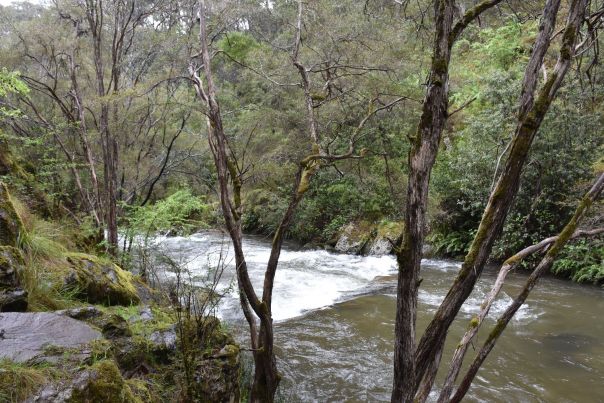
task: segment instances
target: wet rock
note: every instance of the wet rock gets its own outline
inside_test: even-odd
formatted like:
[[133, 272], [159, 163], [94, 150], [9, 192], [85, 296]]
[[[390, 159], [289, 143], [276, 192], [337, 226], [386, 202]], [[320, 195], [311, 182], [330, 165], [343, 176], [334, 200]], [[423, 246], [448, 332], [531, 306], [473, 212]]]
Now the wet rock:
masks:
[[364, 221], [355, 223], [351, 223], [346, 226], [342, 230], [335, 246], [335, 250], [339, 252], [351, 254], [376, 255], [379, 256], [392, 253], [393, 247], [393, 242], [400, 236], [403, 226], [402, 222], [383, 221], [377, 224]]
[[95, 340], [101, 339], [101, 333], [85, 323], [60, 314], [47, 312], [25, 313], [8, 312], [10, 313], [0, 313], [0, 353], [0, 357], [17, 362], [26, 362], [35, 358], [37, 362], [44, 361], [46, 356], [53, 355], [51, 350], [56, 349], [76, 348]]
[[5, 184], [0, 181], [0, 245], [17, 246], [19, 238], [23, 230], [23, 224], [21, 219], [15, 208], [9, 192]]
[[430, 244], [424, 243], [424, 245], [422, 247], [422, 251], [423, 257], [428, 258], [432, 257], [434, 256], [436, 252], [434, 247]]
[[139, 315], [140, 320], [145, 321], [145, 322], [148, 321], [153, 320], [154, 316], [150, 306], [144, 306], [140, 311], [140, 317]]
[[148, 285], [141, 281], [134, 281], [133, 284], [137, 294], [141, 302], [145, 304], [153, 304], [151, 303], [162, 304], [163, 297], [161, 293], [155, 289], [152, 288]]
[[120, 316], [115, 314], [103, 316], [100, 320], [96, 321], [97, 324], [101, 329], [103, 336], [110, 340], [122, 337], [129, 337], [133, 335], [128, 324], [126, 320]]
[[13, 290], [4, 290], [0, 291], [0, 312], [24, 312], [27, 310], [28, 302], [28, 296], [27, 292], [21, 289], [17, 289]]
[[71, 265], [71, 269], [65, 279], [65, 287], [74, 289], [78, 291], [78, 297], [92, 303], [101, 303], [107, 305], [129, 305], [138, 303], [140, 299], [134, 284], [138, 282], [132, 274], [122, 269], [118, 266], [108, 261], [103, 260], [91, 255], [71, 253], [66, 258]]
[[368, 255], [375, 255], [379, 256], [392, 253], [393, 249], [393, 244], [402, 232], [403, 224], [400, 222], [382, 221], [376, 226], [375, 237], [371, 240], [371, 244]]
[[24, 264], [21, 252], [16, 248], [8, 246], [0, 246], [0, 312], [22, 312], [27, 310], [28, 305], [27, 292], [20, 287], [19, 279], [17, 273], [23, 269]]
[[336, 251], [349, 254], [362, 254], [366, 248], [366, 247], [374, 235], [371, 230], [369, 223], [351, 223], [344, 227], [335, 246]]
[[81, 307], [63, 310], [55, 311], [55, 313], [73, 318], [79, 320], [88, 321], [101, 316], [105, 314], [96, 307], [92, 306], [87, 306], [85, 307]]
[[176, 327], [175, 325], [167, 329], [154, 331], [149, 337], [148, 339], [155, 350], [160, 351], [175, 351], [176, 347], [177, 338], [176, 331]]
[[387, 239], [383, 238], [381, 239], [376, 239], [372, 244], [369, 251], [369, 255], [375, 255], [379, 256], [391, 253], [392, 249], [392, 243]]

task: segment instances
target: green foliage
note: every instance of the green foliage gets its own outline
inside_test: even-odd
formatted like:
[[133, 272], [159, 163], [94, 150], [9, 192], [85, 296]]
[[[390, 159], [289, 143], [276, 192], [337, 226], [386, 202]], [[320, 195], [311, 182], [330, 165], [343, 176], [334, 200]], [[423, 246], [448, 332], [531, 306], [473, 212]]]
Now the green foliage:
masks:
[[20, 72], [10, 72], [5, 68], [0, 69], [0, 96], [5, 96], [10, 93], [25, 94], [29, 93], [29, 89], [24, 82], [20, 80]]
[[580, 282], [588, 282], [596, 284], [604, 283], [604, 239], [588, 240], [583, 239], [571, 243], [564, 248], [560, 256], [554, 264], [552, 271], [555, 273], [570, 277], [573, 281]]
[[530, 36], [527, 37], [527, 32], [534, 32], [536, 28], [536, 23], [531, 21], [525, 23], [521, 23], [515, 20], [511, 20], [502, 26], [494, 28], [488, 28], [480, 30], [479, 35], [480, 40], [474, 43], [473, 48], [477, 53], [481, 54], [483, 58], [490, 60], [489, 66], [500, 69], [507, 70], [513, 66], [518, 66], [523, 64], [528, 58], [530, 50]]
[[435, 231], [426, 238], [432, 244], [435, 249], [436, 253], [442, 254], [448, 256], [461, 257], [468, 251], [476, 231], [476, 229], [463, 231], [451, 231], [444, 233]]
[[[476, 230], [495, 180], [506, 160], [507, 145], [515, 128], [515, 116], [523, 63], [517, 63], [528, 55], [527, 45], [533, 40], [534, 23], [508, 23], [498, 28], [481, 30], [475, 43], [464, 52], [471, 52], [471, 60], [482, 62], [468, 66], [463, 61], [457, 65], [462, 77], [473, 79], [475, 84], [470, 91], [467, 87], [456, 94], [460, 101], [474, 94], [478, 99], [453, 119], [453, 129], [449, 134], [445, 149], [440, 152], [433, 174], [432, 185], [439, 201], [439, 210], [431, 224], [432, 233], [430, 239], [441, 253], [452, 256], [465, 255]], [[599, 156], [604, 142], [601, 133], [602, 115], [598, 109], [586, 108], [580, 82], [573, 76], [567, 78], [570, 82], [561, 91], [546, 117], [535, 140], [521, 178], [519, 191], [492, 256], [496, 259], [504, 259], [521, 249], [542, 239], [557, 234], [573, 212], [576, 202], [593, 176], [592, 166]]]
[[272, 234], [278, 226], [287, 206], [285, 197], [271, 191], [262, 189], [255, 189], [246, 194], [244, 200], [244, 213], [242, 219], [243, 230], [250, 231], [266, 234]]
[[29, 366], [12, 362], [7, 360], [0, 360], [0, 402], [13, 403], [17, 403], [25, 401], [43, 385], [52, 375], [52, 371], [47, 367], [39, 365], [37, 366]]
[[[27, 86], [20, 78], [20, 73], [16, 71], [10, 72], [5, 68], [0, 69], [0, 98], [11, 94], [28, 95], [29, 89]], [[19, 116], [21, 112], [17, 109], [0, 106], [0, 117], [9, 118]]]
[[368, 184], [364, 184], [354, 177], [335, 177], [328, 172], [322, 172], [314, 179], [306, 199], [302, 202], [296, 215], [292, 230], [292, 236], [303, 241], [315, 240], [323, 242], [331, 241], [343, 225], [360, 218], [371, 221], [378, 221], [394, 212], [394, 206], [387, 189], [379, 186], [372, 188]]
[[217, 48], [226, 53], [230, 57], [240, 62], [245, 63], [250, 53], [261, 46], [251, 35], [246, 33], [237, 31], [231, 31], [233, 32], [226, 33], [223, 38], [218, 41]]
[[166, 198], [151, 205], [131, 208], [127, 218], [130, 230], [137, 234], [142, 234], [147, 236], [156, 232], [176, 230], [181, 233], [189, 233], [193, 230], [201, 228], [206, 228], [210, 224], [211, 216], [210, 206], [205, 201], [204, 197], [194, 196], [190, 189], [182, 189], [175, 192]]

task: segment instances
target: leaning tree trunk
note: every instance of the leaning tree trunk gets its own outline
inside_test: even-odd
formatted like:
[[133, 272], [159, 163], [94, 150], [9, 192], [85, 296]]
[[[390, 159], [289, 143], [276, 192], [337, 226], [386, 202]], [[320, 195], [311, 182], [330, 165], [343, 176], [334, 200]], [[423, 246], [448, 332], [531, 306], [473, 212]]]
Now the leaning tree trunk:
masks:
[[[463, 364], [463, 360], [467, 352], [475, 337], [478, 333], [494, 302], [502, 288], [508, 273], [515, 268], [525, 259], [529, 256], [548, 248], [559, 239], [559, 236], [554, 236], [545, 239], [538, 243], [525, 248], [504, 261], [500, 269], [497, 277], [491, 289], [481, 304], [479, 313], [472, 317], [467, 330], [454, 351], [446, 378], [440, 392], [438, 403], [445, 403], [449, 401], [455, 382]], [[604, 227], [591, 230], [578, 230], [573, 233], [570, 239], [586, 236], [593, 236], [598, 235], [604, 232]]]
[[532, 289], [535, 287], [540, 277], [550, 269], [556, 259], [558, 254], [566, 244], [573, 236], [580, 222], [584, 217], [592, 204], [598, 199], [604, 188], [604, 173], [601, 173], [592, 187], [580, 202], [573, 216], [553, 243], [546, 254], [531, 274], [525, 284], [522, 290], [506, 310], [498, 319], [494, 328], [490, 333], [476, 357], [470, 366], [458, 389], [449, 402], [459, 403], [466, 394], [475, 376], [502, 333], [519, 308], [523, 305]]
[[546, 3], [540, 28], [525, 75], [520, 101], [519, 120], [505, 167], [494, 190], [491, 194], [476, 235], [459, 273], [452, 286], [420, 340], [416, 354], [416, 381], [418, 385], [432, 361], [438, 359], [437, 355], [444, 344], [449, 327], [458, 313], [461, 306], [470, 294], [487, 261], [494, 243], [502, 228], [509, 209], [518, 190], [520, 175], [528, 156], [530, 147], [543, 119], [556, 95], [569, 68], [575, 49], [577, 33], [583, 21], [587, 0], [573, 0], [565, 27], [559, 56], [554, 70], [538, 92], [538, 97], [534, 99], [534, 93], [545, 53], [549, 47], [558, 11], [560, 0], [550, 0]]
[[435, 34], [430, 72], [420, 120], [415, 136], [411, 139], [412, 143], [408, 158], [409, 174], [404, 229], [395, 249], [399, 271], [397, 285], [397, 300], [395, 330], [393, 390], [391, 397], [392, 402], [409, 402], [413, 400], [418, 386], [415, 355], [416, 350], [415, 335], [418, 283], [425, 229], [425, 219], [428, 197], [430, 175], [434, 164], [447, 118], [449, 68], [452, 46], [467, 26], [483, 12], [501, 2], [503, 0], [485, 0], [464, 14], [460, 20], [453, 24], [455, 5], [454, 0], [437, 0], [435, 4]]

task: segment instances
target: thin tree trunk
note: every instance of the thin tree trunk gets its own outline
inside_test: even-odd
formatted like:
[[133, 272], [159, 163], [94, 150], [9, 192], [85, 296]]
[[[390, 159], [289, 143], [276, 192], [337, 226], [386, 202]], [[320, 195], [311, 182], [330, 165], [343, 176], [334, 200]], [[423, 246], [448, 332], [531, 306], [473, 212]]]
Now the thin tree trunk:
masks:
[[522, 290], [497, 321], [496, 325], [489, 335], [475, 359], [468, 370], [455, 394], [450, 401], [455, 403], [460, 402], [467, 392], [476, 374], [507, 325], [521, 306], [523, 305], [532, 289], [535, 287], [540, 277], [550, 269], [560, 251], [573, 236], [579, 224], [593, 203], [600, 195], [604, 187], [604, 172], [598, 178], [590, 190], [583, 198], [580, 202], [572, 218], [566, 225], [560, 234], [556, 238], [548, 252], [528, 278]]
[[448, 76], [451, 51], [449, 40], [453, 24], [454, 4], [453, 0], [441, 0], [436, 2], [436, 30], [431, 70], [421, 118], [408, 158], [409, 174], [404, 232], [401, 246], [396, 249], [398, 269], [396, 320], [395, 326], [394, 367], [393, 389], [391, 398], [392, 402], [411, 402], [416, 394], [415, 355], [415, 333], [418, 281], [424, 236], [425, 222], [425, 213], [427, 205], [430, 174], [434, 163], [447, 115], [448, 99]]
[[440, 0], [435, 2], [435, 34], [431, 67], [421, 116], [415, 137], [411, 138], [412, 143], [408, 158], [409, 174], [404, 228], [395, 251], [399, 270], [397, 286], [397, 300], [395, 330], [393, 390], [391, 397], [392, 402], [408, 402], [413, 401], [423, 370], [418, 378], [416, 373], [415, 346], [415, 331], [418, 283], [425, 228], [425, 215], [427, 206], [430, 175], [435, 161], [443, 130], [447, 119], [449, 67], [452, 46], [466, 26], [486, 10], [498, 4], [501, 0], [483, 1], [469, 11], [454, 25], [455, 2], [451, 0]]
[[449, 327], [472, 290], [485, 265], [493, 245], [501, 230], [509, 209], [518, 190], [520, 174], [528, 155], [530, 147], [543, 119], [556, 95], [568, 70], [574, 51], [577, 33], [582, 23], [587, 0], [573, 0], [568, 16], [559, 57], [555, 67], [547, 82], [540, 88], [536, 101], [533, 96], [544, 55], [549, 46], [558, 11], [560, 0], [549, 0], [546, 4], [538, 36], [526, 72], [520, 100], [520, 112], [518, 125], [513, 139], [509, 157], [495, 189], [491, 194], [476, 235], [460, 271], [451, 288], [435, 314], [420, 342], [416, 354], [418, 384], [432, 361], [436, 359], [440, 346], [444, 344]]

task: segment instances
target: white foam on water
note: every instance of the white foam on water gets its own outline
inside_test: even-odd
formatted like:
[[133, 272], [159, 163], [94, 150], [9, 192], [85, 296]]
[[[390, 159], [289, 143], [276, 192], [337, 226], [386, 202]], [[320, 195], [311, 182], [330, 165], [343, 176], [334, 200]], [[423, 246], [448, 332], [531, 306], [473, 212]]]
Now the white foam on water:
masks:
[[[480, 311], [480, 307], [486, 296], [488, 289], [483, 285], [479, 285], [461, 307], [461, 312], [469, 315], [478, 314]], [[489, 311], [487, 318], [496, 319], [504, 313], [513, 300], [507, 293], [501, 292], [498, 297], [493, 303]], [[434, 311], [441, 304], [446, 294], [431, 292], [421, 289], [419, 289], [418, 298], [421, 303], [428, 305], [430, 311]], [[524, 322], [531, 321], [539, 317], [541, 313], [532, 308], [529, 304], [523, 304], [511, 320], [518, 322]]]
[[[364, 287], [374, 278], [394, 273], [396, 269], [396, 262], [392, 256], [359, 256], [332, 253], [322, 250], [298, 251], [283, 249], [281, 253], [273, 291], [273, 319], [278, 321], [296, 317], [308, 311], [327, 307], [341, 300], [346, 296]], [[239, 315], [239, 300], [236, 287], [231, 286], [234, 279], [234, 259], [228, 238], [219, 233], [203, 233], [185, 237], [158, 237], [153, 240], [153, 245], [165, 251], [187, 268], [193, 277], [198, 276], [203, 277], [211, 267], [217, 267], [221, 259], [225, 265], [224, 278], [217, 290], [221, 294], [228, 290], [220, 309], [219, 316], [228, 317]], [[257, 293], [261, 293], [266, 265], [270, 256], [270, 248], [268, 243], [252, 238], [246, 238], [243, 245], [250, 276]]]
[[[364, 256], [337, 254], [322, 250], [295, 251], [284, 248], [281, 252], [273, 290], [273, 319], [279, 321], [299, 316], [308, 311], [320, 309], [363, 292], [375, 278], [396, 274], [396, 259], [392, 256]], [[237, 287], [233, 286], [235, 277], [234, 259], [229, 238], [219, 232], [207, 232], [184, 237], [156, 237], [152, 243], [180, 260], [194, 276], [204, 277], [210, 268], [218, 266], [221, 259], [225, 267], [223, 277], [217, 291], [225, 296], [218, 316], [230, 318], [241, 317]], [[419, 301], [428, 306], [428, 310], [435, 310], [443, 300], [445, 291], [452, 277], [461, 268], [461, 263], [447, 260], [423, 259], [422, 264], [422, 273], [431, 278], [443, 282], [436, 291], [419, 289]], [[243, 245], [250, 277], [258, 295], [262, 292], [265, 268], [270, 256], [270, 244], [256, 238], [245, 237]], [[487, 285], [480, 283], [461, 309], [464, 314], [476, 314], [488, 290]], [[503, 292], [493, 305], [489, 316], [500, 316], [512, 299]], [[525, 305], [515, 315], [514, 320], [532, 320], [538, 316], [529, 306]]]

